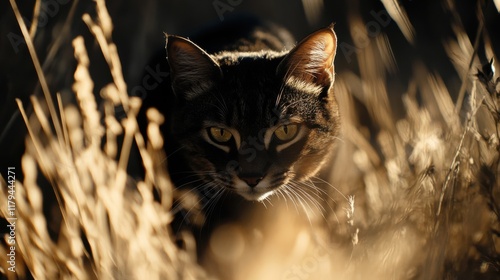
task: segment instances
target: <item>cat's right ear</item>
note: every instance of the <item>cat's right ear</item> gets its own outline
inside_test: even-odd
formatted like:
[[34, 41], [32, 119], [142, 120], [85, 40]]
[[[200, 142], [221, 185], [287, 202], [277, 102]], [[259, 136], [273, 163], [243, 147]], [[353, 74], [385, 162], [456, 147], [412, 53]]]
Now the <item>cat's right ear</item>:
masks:
[[336, 54], [337, 42], [337, 38], [332, 25], [328, 27], [321, 29], [313, 33], [300, 42], [296, 47], [292, 49], [279, 65], [277, 72], [283, 75], [288, 82], [297, 83], [300, 88], [307, 84], [313, 88], [317, 86], [322, 87], [329, 87], [333, 84], [335, 76], [334, 65], [334, 59]]
[[211, 57], [208, 53], [189, 40], [181, 37], [169, 35], [167, 38], [166, 46], [167, 58], [170, 68], [170, 72], [173, 90], [177, 97], [187, 100], [191, 100], [207, 91], [213, 87], [216, 81], [222, 77], [222, 72], [218, 64]]

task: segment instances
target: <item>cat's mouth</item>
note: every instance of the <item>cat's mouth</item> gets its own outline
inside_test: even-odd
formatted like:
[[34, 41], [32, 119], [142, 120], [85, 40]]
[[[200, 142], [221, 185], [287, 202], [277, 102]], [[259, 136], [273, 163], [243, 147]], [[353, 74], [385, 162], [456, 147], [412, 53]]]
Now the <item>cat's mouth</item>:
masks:
[[252, 201], [259, 201], [259, 202], [264, 200], [273, 194], [282, 184], [276, 185], [271, 185], [269, 179], [265, 178], [256, 185], [252, 187], [250, 186], [242, 180], [236, 177], [234, 180], [234, 191], [241, 196], [246, 199]]

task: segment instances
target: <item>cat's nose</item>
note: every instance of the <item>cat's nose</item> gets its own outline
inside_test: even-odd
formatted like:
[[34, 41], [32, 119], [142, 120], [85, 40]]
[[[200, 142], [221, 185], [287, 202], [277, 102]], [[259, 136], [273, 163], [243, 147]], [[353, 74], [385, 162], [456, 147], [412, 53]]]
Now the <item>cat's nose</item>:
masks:
[[256, 175], [247, 175], [245, 176], [240, 176], [240, 179], [247, 183], [251, 188], [255, 187], [263, 178], [262, 176]]

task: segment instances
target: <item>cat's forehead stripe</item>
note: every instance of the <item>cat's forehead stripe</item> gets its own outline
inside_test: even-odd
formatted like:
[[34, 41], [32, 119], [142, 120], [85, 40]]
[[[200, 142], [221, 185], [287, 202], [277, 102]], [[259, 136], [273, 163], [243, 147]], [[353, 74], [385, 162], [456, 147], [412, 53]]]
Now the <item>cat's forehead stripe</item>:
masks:
[[318, 96], [322, 93], [323, 89], [324, 88], [320, 86], [310, 82], [304, 81], [294, 76], [290, 76], [285, 82], [285, 85], [290, 88], [300, 91], [305, 92], [314, 96]]

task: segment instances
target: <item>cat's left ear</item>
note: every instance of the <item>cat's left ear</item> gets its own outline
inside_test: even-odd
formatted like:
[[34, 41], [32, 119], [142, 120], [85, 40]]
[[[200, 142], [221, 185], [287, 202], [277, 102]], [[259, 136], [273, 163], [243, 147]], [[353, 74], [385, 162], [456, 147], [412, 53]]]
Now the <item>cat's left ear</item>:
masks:
[[166, 43], [167, 58], [170, 68], [171, 79], [174, 92], [177, 96], [186, 100], [190, 100], [204, 93], [211, 88], [217, 80], [221, 78], [222, 74], [221, 70], [217, 62], [213, 60], [211, 56], [190, 40], [176, 36], [167, 36], [167, 45]]
[[337, 43], [337, 38], [332, 25], [328, 27], [321, 29], [313, 33], [304, 39], [295, 47], [288, 54], [279, 65], [277, 70], [279, 74], [283, 75], [288, 83], [292, 79], [300, 83], [306, 83], [322, 87], [329, 87], [334, 81], [334, 66], [333, 64], [336, 53]]

